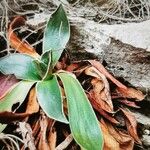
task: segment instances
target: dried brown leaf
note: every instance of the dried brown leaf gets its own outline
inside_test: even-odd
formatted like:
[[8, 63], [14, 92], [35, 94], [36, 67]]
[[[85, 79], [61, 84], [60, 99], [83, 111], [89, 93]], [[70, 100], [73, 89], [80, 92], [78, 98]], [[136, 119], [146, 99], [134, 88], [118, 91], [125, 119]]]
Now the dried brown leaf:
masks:
[[48, 121], [48, 128], [47, 129], [49, 134], [48, 137], [48, 143], [51, 150], [55, 150], [57, 138], [57, 132], [54, 127], [55, 121], [49, 118]]
[[100, 94], [105, 87], [105, 86], [102, 80], [96, 79], [98, 78], [95, 78], [91, 80], [91, 84], [93, 85], [93, 90], [94, 88], [95, 93]]
[[27, 105], [26, 112], [24, 113], [30, 114], [37, 113], [39, 110], [39, 105], [37, 101], [36, 92], [35, 88], [36, 87], [32, 88], [29, 94], [28, 102]]
[[144, 94], [140, 91], [133, 88], [129, 88], [125, 89], [117, 88], [117, 90], [120, 94], [121, 93], [122, 96], [128, 98], [132, 98], [138, 101], [140, 101], [144, 99], [145, 98]]
[[115, 140], [119, 143], [120, 147], [120, 150], [133, 150], [134, 144], [134, 139], [129, 135], [123, 131], [121, 131], [111, 125], [110, 123], [106, 122], [105, 123], [107, 127], [109, 132], [114, 139], [115, 137]]
[[122, 99], [124, 100], [120, 100], [118, 101], [128, 106], [136, 108], [141, 108], [137, 105], [136, 104], [134, 101], [130, 101], [126, 99]]
[[116, 84], [118, 88], [116, 89], [122, 94], [123, 94], [124, 97], [130, 98], [134, 98], [138, 100], [143, 100], [145, 96], [144, 96], [142, 92], [133, 88], [129, 88], [124, 85], [112, 76], [104, 67], [100, 62], [92, 60], [89, 60], [89, 61], [92, 65], [93, 66], [97, 69], [109, 79], [115, 84]]
[[110, 122], [115, 124], [119, 124], [119, 122], [105, 111], [102, 109], [100, 104], [95, 101], [94, 95], [90, 92], [88, 95], [89, 101], [90, 99], [91, 104], [94, 108], [95, 109], [105, 118], [110, 121]]
[[27, 54], [35, 58], [38, 58], [39, 56], [39, 55], [32, 46], [25, 41], [20, 41], [22, 40], [18, 38], [14, 31], [15, 28], [18, 27], [19, 27], [25, 24], [25, 19], [23, 17], [19, 16], [18, 16], [14, 18], [12, 22], [11, 22], [9, 26], [8, 33], [9, 40], [11, 47], [15, 49], [17, 51], [21, 53]]
[[120, 88], [123, 89], [127, 89], [127, 87], [120, 82], [111, 75], [104, 67], [100, 62], [93, 60], [89, 60], [89, 61], [91, 64], [93, 66], [100, 72], [104, 75], [109, 79]]
[[85, 74], [93, 77], [96, 77], [96, 79], [93, 79], [91, 82], [91, 83], [93, 86], [92, 92], [93, 92], [95, 99], [96, 103], [100, 103], [99, 104], [103, 110], [107, 111], [108, 112], [113, 113], [113, 106], [110, 93], [109, 84], [105, 76], [101, 73], [95, 68], [94, 67], [90, 67], [85, 70]]
[[94, 91], [92, 90], [90, 90], [89, 93], [90, 96], [89, 97], [90, 100], [92, 105], [93, 105], [94, 108], [94, 105], [97, 105], [97, 110], [98, 108], [110, 113], [113, 113], [112, 109], [110, 107], [106, 102], [101, 99], [101, 97], [97, 97], [100, 95], [96, 95]]
[[137, 122], [135, 117], [134, 114], [133, 114], [129, 111], [126, 110], [122, 108], [120, 108], [124, 115], [125, 115], [126, 119], [125, 120], [127, 128], [129, 133], [134, 139], [138, 144], [142, 144], [140, 138], [138, 137], [137, 130]]
[[107, 126], [103, 120], [101, 120], [100, 124], [103, 134], [104, 141], [104, 145], [103, 150], [120, 150], [119, 144], [111, 134], [110, 134], [108, 129]]

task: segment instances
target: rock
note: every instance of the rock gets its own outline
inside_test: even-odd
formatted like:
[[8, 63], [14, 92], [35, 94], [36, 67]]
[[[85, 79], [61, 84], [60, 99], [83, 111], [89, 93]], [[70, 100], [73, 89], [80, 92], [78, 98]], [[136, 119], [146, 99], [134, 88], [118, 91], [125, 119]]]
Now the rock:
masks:
[[103, 29], [102, 31], [100, 27], [99, 29], [99, 24], [97, 23], [92, 22], [94, 21], [89, 21], [82, 18], [76, 17], [78, 18], [72, 17], [70, 17], [70, 21], [71, 20], [73, 25], [72, 27], [71, 34], [72, 32], [70, 43], [71, 48], [76, 49], [74, 48], [78, 48], [78, 50], [84, 50], [88, 52], [92, 53], [96, 55], [98, 55], [102, 57], [104, 52], [103, 47], [105, 45], [109, 45], [111, 42], [111, 38], [103, 32]]
[[143, 135], [142, 142], [145, 147], [149, 149], [150, 147], [150, 135]]
[[104, 30], [104, 33], [115, 39], [127, 44], [131, 45], [137, 48], [140, 48], [145, 49], [150, 52], [150, 20], [149, 20], [138, 23], [128, 23], [119, 25], [111, 25], [103, 26], [102, 30]]
[[131, 45], [137, 48], [139, 48], [144, 49], [150, 52], [150, 30], [149, 25], [150, 27], [150, 20], [149, 20], [138, 23], [134, 23], [118, 24], [110, 25], [102, 24], [98, 24], [94, 22], [90, 21], [89, 22], [85, 24], [84, 29], [91, 30], [95, 30], [98, 32], [96, 33], [101, 32], [109, 37], [113, 38], [122, 42], [123, 43]]
[[72, 27], [72, 36], [70, 42], [70, 47], [69, 47], [71, 51], [73, 50], [79, 52], [80, 50], [84, 50], [96, 55], [102, 60], [106, 60], [105, 61], [107, 65], [106, 67], [117, 77], [119, 77], [123, 78], [131, 84], [136, 87], [145, 90], [147, 89], [150, 90], [150, 53], [145, 50], [140, 48], [136, 48], [132, 46], [119, 41], [109, 37], [105, 34], [104, 33], [102, 29], [98, 29], [100, 28], [99, 24], [98, 27], [94, 27], [92, 24], [90, 28], [86, 27], [91, 25], [82, 22], [82, 24], [78, 24]]
[[[123, 43], [131, 45], [137, 48], [145, 49], [146, 50], [150, 52], [150, 27], [149, 29], [150, 24], [150, 20], [144, 21], [140, 23], [135, 23], [117, 24], [111, 25], [103, 24], [99, 24], [93, 21], [86, 20], [82, 18], [76, 17], [78, 18], [72, 18], [72, 21], [77, 22], [83, 23], [82, 25], [82, 29], [87, 32], [91, 33], [92, 32], [94, 37], [96, 35], [95, 39], [96, 38], [97, 40], [97, 35], [100, 39], [101, 34], [107, 36], [108, 38], [112, 38], [120, 41]], [[102, 36], [102, 38], [104, 42], [105, 45], [105, 38], [104, 40]], [[79, 27], [79, 24], [78, 25]]]
[[[134, 116], [135, 114], [136, 119], [138, 122], [139, 123], [145, 126], [150, 127], [150, 116], [147, 116], [137, 111], [134, 111]], [[150, 134], [150, 130], [146, 129], [145, 131], [144, 129], [144, 134], [147, 135], [149, 135]], [[147, 133], [148, 130], [148, 134]]]
[[[146, 112], [145, 110], [146, 106], [145, 106], [140, 109], [135, 111], [134, 109], [134, 111], [132, 110], [133, 114], [134, 112], [134, 116], [135, 116], [137, 121], [139, 125], [138, 132], [140, 133], [142, 142], [143, 143], [143, 147], [146, 149], [150, 148], [150, 112], [149, 114], [150, 110], [148, 110], [148, 108], [150, 108], [150, 103], [146, 103], [147, 107], [147, 108]], [[147, 113], [147, 110], [149, 111]]]
[[146, 135], [150, 135], [150, 130], [146, 129], [145, 131], [144, 129], [144, 134]]
[[116, 76], [124, 78], [127, 81], [134, 86], [141, 89], [146, 90], [146, 89], [150, 90], [150, 53], [145, 51], [142, 49], [135, 48], [131, 46], [115, 40], [112, 40], [112, 41], [110, 45], [103, 48], [105, 54], [104, 55], [104, 59], [107, 63], [107, 68]]

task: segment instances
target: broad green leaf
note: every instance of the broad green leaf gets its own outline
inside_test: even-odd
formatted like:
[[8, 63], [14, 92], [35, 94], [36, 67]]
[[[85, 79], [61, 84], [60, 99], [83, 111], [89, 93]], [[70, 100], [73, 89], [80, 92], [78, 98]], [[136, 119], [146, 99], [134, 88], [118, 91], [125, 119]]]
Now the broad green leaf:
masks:
[[32, 61], [34, 61], [34, 57], [33, 59], [32, 57], [28, 55], [15, 53], [16, 54], [10, 54], [4, 57], [0, 58], [0, 70], [3, 74], [7, 75], [9, 74], [13, 74], [19, 79], [21, 79], [33, 81], [39, 80], [41, 79], [40, 75], [38, 71], [37, 65]]
[[70, 28], [68, 20], [65, 12], [62, 5], [60, 5], [56, 11], [51, 15], [51, 17], [48, 22], [44, 33], [43, 46], [43, 53], [47, 51], [52, 51], [52, 66], [53, 68], [59, 59], [64, 49], [65, 48], [70, 36]]
[[70, 74], [68, 73], [63, 72], [58, 74], [62, 82], [64, 87], [67, 100], [68, 110], [69, 122], [72, 134], [77, 143], [83, 148], [87, 150], [101, 150], [103, 146], [103, 142], [102, 133], [97, 119], [95, 114], [83, 89], [77, 79]]
[[[15, 85], [12, 90], [7, 93], [6, 96], [1, 99], [0, 100], [0, 112], [5, 111], [11, 111], [12, 106], [17, 103], [19, 103], [20, 106], [25, 99], [31, 87], [34, 83], [35, 82], [21, 81]], [[2, 132], [6, 126], [4, 123], [4, 125], [0, 124], [0, 132]]]
[[38, 82], [36, 86], [36, 89], [38, 101], [40, 105], [43, 110], [47, 115], [49, 117], [62, 122], [67, 123], [68, 123], [67, 119], [66, 119], [64, 114], [63, 111], [63, 103], [61, 95], [60, 89], [56, 76], [54, 75], [50, 80], [42, 81]]

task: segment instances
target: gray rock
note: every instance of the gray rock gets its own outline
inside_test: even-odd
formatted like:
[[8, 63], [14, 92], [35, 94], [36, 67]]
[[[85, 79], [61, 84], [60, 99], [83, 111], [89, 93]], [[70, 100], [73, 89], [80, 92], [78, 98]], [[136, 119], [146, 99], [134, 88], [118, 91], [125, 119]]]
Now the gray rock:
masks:
[[123, 78], [131, 84], [136, 87], [138, 87], [145, 90], [148, 89], [150, 89], [150, 53], [145, 51], [142, 49], [135, 48], [131, 46], [115, 40], [112, 40], [111, 44], [110, 45], [103, 48], [104, 52], [105, 53], [104, 58], [108, 65], [107, 64], [108, 69], [110, 69], [115, 76], [121, 77]]
[[[150, 116], [147, 116], [137, 111], [134, 111], [134, 116], [135, 114], [136, 119], [138, 122], [138, 123], [142, 124], [146, 127], [148, 128], [149, 127], [150, 129]], [[149, 135], [150, 134], [150, 130], [148, 129], [146, 129], [143, 131], [145, 135]]]
[[150, 135], [143, 135], [142, 141], [144, 146], [149, 149], [150, 149]]
[[78, 50], [84, 50], [96, 55], [102, 60], [104, 60], [107, 64], [107, 69], [108, 69], [117, 77], [121, 77], [125, 79], [127, 81], [134, 86], [144, 90], [150, 90], [150, 53], [143, 49], [137, 48], [134, 47], [116, 40], [108, 38], [105, 34], [101, 31], [96, 30], [96, 28], [90, 29], [84, 28], [84, 24], [83, 26], [79, 24], [80, 25], [73, 26], [72, 32], [72, 36], [70, 42], [70, 47], [69, 47], [71, 51], [74, 50], [78, 52], [80, 51]]
[[[141, 140], [145, 149], [146, 149], [150, 148], [150, 115], [149, 111], [150, 113], [149, 109], [147, 114], [147, 110], [145, 111], [144, 107], [147, 107], [145, 106], [138, 111], [136, 110], [137, 111], [133, 110], [135, 111], [132, 110], [134, 114], [134, 116], [135, 116], [138, 123], [139, 125], [140, 123], [140, 127], [138, 128], [138, 132], [140, 132], [141, 136], [142, 134]], [[145, 105], [147, 105], [148, 108], [148, 104], [150, 108], [150, 103]], [[138, 112], [141, 111], [143, 112]]]
[[138, 23], [132, 23], [118, 24], [110, 25], [102, 24], [98, 24], [94, 22], [90, 21], [87, 24], [86, 23], [84, 28], [88, 30], [97, 30], [97, 32], [101, 32], [106, 35], [110, 37], [120, 41], [127, 44], [131, 45], [137, 48], [141, 48], [146, 50], [150, 52], [150, 27], [149, 29], [150, 24], [150, 20], [149, 20]]

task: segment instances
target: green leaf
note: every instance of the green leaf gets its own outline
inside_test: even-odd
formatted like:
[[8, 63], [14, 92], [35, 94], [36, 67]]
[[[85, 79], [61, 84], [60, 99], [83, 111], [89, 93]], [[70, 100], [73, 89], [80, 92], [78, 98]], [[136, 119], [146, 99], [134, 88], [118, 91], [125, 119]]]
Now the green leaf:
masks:
[[70, 74], [68, 73], [63, 72], [58, 74], [62, 82], [64, 87], [67, 100], [68, 110], [69, 122], [72, 134], [77, 143], [83, 148], [87, 150], [101, 150], [103, 147], [103, 141], [101, 129], [95, 114], [83, 89], [77, 79]]
[[45, 75], [47, 71], [47, 65], [41, 61], [36, 59], [32, 61], [36, 67], [37, 69], [37, 71], [39, 75], [41, 78], [42, 79]]
[[43, 80], [47, 80], [51, 78], [52, 77], [52, 73], [51, 62], [51, 56], [52, 52], [50, 51], [45, 52], [43, 55], [42, 53], [41, 60], [46, 66], [46, 69], [47, 67], [45, 74], [44, 72]]
[[43, 110], [47, 115], [49, 117], [62, 122], [67, 123], [68, 123], [67, 119], [66, 119], [64, 114], [63, 111], [63, 103], [61, 95], [60, 89], [56, 76], [54, 75], [52, 79], [51, 77], [51, 80], [42, 81], [37, 83], [36, 88], [37, 95], [38, 101], [40, 105]]
[[[22, 81], [18, 83], [13, 87], [13, 89], [6, 94], [6, 96], [1, 99], [0, 100], [0, 112], [7, 111], [11, 111], [13, 105], [17, 103], [19, 103], [20, 106], [25, 99], [30, 89], [34, 83], [35, 82]], [[4, 123], [4, 125], [0, 124], [0, 134], [3, 131], [6, 126]]]
[[29, 80], [32, 81], [40, 80], [41, 78], [39, 74], [38, 69], [36, 65], [33, 61], [34, 61], [34, 58], [33, 58], [28, 55], [15, 53], [16, 54], [10, 54], [4, 57], [0, 58], [0, 70], [2, 73], [7, 75], [8, 74], [13, 74], [19, 79]]
[[23, 102], [27, 95], [31, 87], [35, 82], [23, 81], [21, 81], [15, 85], [15, 87], [6, 94], [6, 96], [1, 99], [0, 100], [0, 112], [5, 111], [11, 111], [12, 106], [17, 103], [19, 102], [21, 104]]
[[52, 67], [56, 66], [55, 65], [59, 59], [64, 49], [65, 48], [70, 36], [70, 28], [68, 20], [65, 12], [62, 5], [60, 5], [57, 10], [53, 13], [47, 24], [47, 26], [44, 33], [43, 46], [43, 53], [47, 51], [52, 51]]
[[42, 54], [41, 59], [42, 62], [48, 66], [49, 62], [51, 62], [51, 51], [46, 51], [46, 52]]

